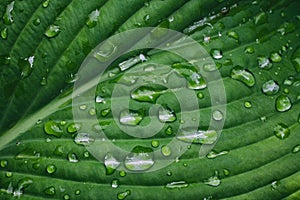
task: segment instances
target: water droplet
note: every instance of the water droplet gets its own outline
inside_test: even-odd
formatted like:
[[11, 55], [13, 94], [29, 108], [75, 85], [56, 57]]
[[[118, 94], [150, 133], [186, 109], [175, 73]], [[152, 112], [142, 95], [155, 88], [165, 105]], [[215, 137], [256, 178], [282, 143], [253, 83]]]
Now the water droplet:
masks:
[[273, 95], [278, 93], [279, 89], [280, 89], [278, 84], [274, 80], [270, 80], [266, 82], [265, 82], [262, 87], [262, 92], [267, 95]]
[[239, 38], [238, 34], [234, 31], [229, 31], [228, 33], [227, 31], [227, 36], [236, 40], [239, 40]]
[[119, 174], [121, 177], [125, 177], [126, 176], [126, 172], [124, 171], [120, 171]]
[[133, 171], [143, 171], [147, 170], [153, 166], [154, 165], [153, 156], [153, 151], [151, 148], [139, 146], [136, 146], [129, 155], [126, 156], [125, 161], [124, 163], [126, 168]]
[[272, 67], [272, 63], [270, 62], [269, 58], [263, 57], [264, 56], [260, 56], [257, 58], [258, 64], [258, 66], [263, 69], [270, 69]]
[[267, 22], [267, 14], [264, 12], [262, 12], [260, 13], [254, 17], [254, 23], [257, 25], [262, 24]]
[[118, 179], [113, 179], [111, 183], [111, 187], [114, 188], [118, 188], [120, 183]]
[[90, 108], [88, 113], [89, 113], [90, 116], [92, 116], [96, 115], [96, 109], [94, 108]]
[[255, 52], [255, 49], [251, 46], [247, 47], [246, 47], [244, 51], [245, 53], [252, 54]]
[[45, 36], [47, 36], [48, 38], [52, 38], [58, 35], [60, 32], [61, 31], [59, 26], [55, 25], [50, 25], [47, 29], [45, 33], [44, 32]]
[[41, 22], [40, 18], [36, 18], [33, 22], [34, 25], [37, 26], [41, 23]]
[[212, 118], [217, 121], [219, 121], [223, 119], [223, 113], [221, 111], [217, 110], [215, 110], [212, 115]]
[[172, 152], [171, 148], [167, 145], [163, 145], [161, 148], [161, 151], [164, 156], [170, 156]]
[[275, 52], [271, 53], [271, 54], [270, 58], [272, 62], [278, 63], [282, 61], [282, 58], [280, 54], [276, 52]]
[[206, 180], [205, 182], [204, 180], [204, 184], [205, 184], [216, 187], [220, 185], [221, 183], [221, 181], [218, 174], [218, 171], [215, 171], [214, 175]]
[[159, 141], [157, 140], [152, 140], [151, 142], [151, 146], [155, 148], [157, 148], [159, 145]]
[[55, 195], [56, 191], [54, 187], [52, 186], [47, 188], [44, 190], [44, 192], [47, 196], [48, 195], [52, 196]]
[[40, 155], [41, 154], [37, 152], [30, 148], [26, 148], [24, 149], [20, 152], [17, 154], [15, 158], [18, 159], [26, 159], [26, 160], [28, 159], [35, 160], [39, 159]]
[[212, 49], [210, 52], [211, 55], [214, 59], [218, 60], [222, 58], [223, 56], [222, 51], [219, 49]]
[[145, 56], [142, 54], [138, 55], [140, 56], [136, 56], [127, 60], [124, 61], [119, 64], [119, 67], [121, 71], [124, 71], [132, 67], [137, 64], [146, 60], [147, 60]]
[[44, 130], [46, 133], [46, 134], [55, 136], [56, 137], [61, 137], [63, 133], [63, 131], [60, 127], [59, 123], [58, 123], [54, 121], [49, 121], [45, 123], [44, 126]]
[[68, 153], [68, 157], [67, 155], [69, 162], [76, 163], [79, 161], [77, 155], [74, 153]]
[[86, 23], [86, 25], [90, 28], [92, 28], [96, 26], [98, 19], [100, 13], [98, 9], [97, 9], [93, 11], [89, 14], [88, 19]]
[[101, 49], [100, 49], [95, 52], [94, 52], [93, 56], [98, 60], [101, 62], [104, 62], [108, 60], [117, 50], [117, 46], [116, 46], [108, 41], [109, 42], [105, 42], [101, 47]]
[[82, 192], [78, 189], [76, 190], [75, 191], [75, 195], [80, 195], [81, 193]]
[[23, 59], [19, 59], [18, 64], [19, 68], [21, 72], [21, 78], [25, 78], [29, 76], [31, 73], [33, 69], [34, 57], [35, 56], [30, 56], [30, 57]]
[[51, 174], [55, 173], [57, 168], [56, 167], [55, 165], [51, 164], [50, 166], [49, 164], [46, 168], [47, 173]]
[[204, 64], [203, 66], [203, 70], [207, 72], [210, 72], [215, 71], [219, 68], [214, 64]]
[[279, 95], [276, 100], [275, 106], [277, 111], [282, 112], [288, 111], [292, 106], [292, 105], [291, 101], [289, 97], [285, 95]]
[[80, 131], [81, 125], [77, 123], [72, 123], [68, 125], [67, 130], [68, 133], [74, 133], [78, 131], [79, 129]]
[[70, 198], [70, 197], [67, 193], [66, 196], [65, 194], [63, 198], [66, 200], [69, 200]]
[[155, 103], [157, 99], [163, 92], [162, 90], [159, 90], [149, 86], [142, 86], [134, 90], [131, 94], [131, 98], [138, 101], [145, 102]]
[[197, 96], [199, 99], [203, 99], [204, 98], [204, 94], [201, 92], [200, 91], [197, 95]]
[[277, 124], [274, 128], [274, 135], [278, 138], [282, 140], [288, 138], [290, 134], [290, 130], [287, 125], [283, 124], [284, 123], [281, 123]]
[[45, 0], [42, 5], [43, 8], [47, 8], [49, 6], [50, 0]]
[[225, 176], [228, 176], [230, 173], [231, 172], [227, 169], [223, 169], [223, 172]]
[[176, 121], [177, 117], [176, 118], [175, 112], [168, 107], [166, 106], [162, 106], [164, 107], [160, 107], [159, 111], [159, 115], [158, 117], [161, 122], [172, 122]]
[[143, 18], [146, 23], [150, 20], [150, 15], [148, 14], [143, 17]]
[[218, 153], [216, 151], [212, 150], [212, 151], [208, 153], [206, 157], [210, 159], [213, 159], [219, 156], [228, 154], [230, 152], [226, 151], [222, 151]]
[[129, 110], [125, 110], [120, 113], [120, 122], [121, 124], [134, 126], [139, 124], [142, 120], [143, 118], [143, 114], [142, 110], [137, 111]]
[[7, 166], [8, 162], [5, 160], [1, 160], [0, 165], [3, 169], [4, 168]]
[[251, 87], [255, 85], [255, 79], [252, 73], [249, 71], [245, 69], [244, 69], [240, 66], [236, 66], [232, 69], [231, 73], [231, 77], [236, 80], [238, 80], [242, 82], [248, 86]]
[[107, 153], [105, 156], [104, 160], [104, 164], [106, 169], [106, 175], [110, 175], [113, 174], [116, 169], [120, 166], [120, 162], [110, 153]]
[[82, 105], [80, 105], [79, 108], [81, 110], [86, 110], [87, 108], [88, 107], [84, 104]]
[[293, 54], [291, 58], [293, 64], [295, 69], [299, 74], [300, 70], [300, 48], [298, 48]]
[[47, 78], [46, 77], [42, 77], [41, 81], [40, 82], [41, 85], [43, 86], [47, 85]]
[[12, 14], [12, 12], [14, 8], [14, 3], [16, 2], [12, 1], [11, 3], [7, 5], [6, 10], [3, 16], [3, 20], [4, 24], [9, 25], [13, 23], [14, 21]]
[[70, 73], [72, 74], [69, 74], [65, 81], [66, 83], [70, 84], [74, 83], [79, 79], [78, 74], [76, 74]]
[[204, 130], [199, 130], [195, 132], [193, 129], [189, 130], [183, 129], [185, 130], [180, 130], [178, 134], [177, 139], [184, 141], [193, 143], [208, 144], [212, 144], [217, 140], [218, 134], [215, 130], [210, 130], [202, 131]]
[[287, 35], [289, 33], [293, 32], [296, 28], [295, 24], [287, 22], [284, 23], [284, 24], [280, 26], [280, 28], [276, 31], [278, 32], [282, 35]]
[[7, 178], [11, 178], [13, 175], [13, 173], [9, 171], [5, 173], [5, 175]]
[[121, 192], [117, 194], [117, 196], [118, 200], [123, 200], [124, 199], [131, 194], [130, 190], [126, 190], [125, 192]]
[[32, 183], [33, 185], [33, 180], [29, 178], [25, 177], [18, 181], [17, 187], [13, 193], [13, 196], [16, 197], [20, 198], [23, 194], [24, 193], [24, 189], [31, 185]]
[[280, 182], [278, 181], [273, 181], [271, 184], [271, 189], [274, 190], [278, 190], [276, 189], [280, 186]]
[[112, 111], [108, 108], [106, 109], [101, 110], [101, 116], [105, 117]]
[[244, 104], [245, 108], [251, 108], [252, 106], [251, 102], [247, 101], [246, 100]]
[[95, 101], [97, 103], [101, 103], [105, 104], [106, 102], [104, 98], [100, 96], [96, 96]]
[[300, 152], [300, 145], [297, 145], [293, 147], [292, 152], [292, 153], [296, 153]]
[[187, 76], [188, 83], [187, 87], [190, 89], [196, 90], [201, 89], [203, 89], [207, 87], [205, 80], [201, 74], [195, 72], [193, 73], [188, 77]]
[[166, 187], [166, 188], [171, 189], [178, 189], [185, 188], [189, 186], [189, 184], [184, 181], [178, 181], [176, 182], [172, 182], [167, 184]]
[[57, 145], [59, 146], [56, 146], [55, 150], [53, 152], [54, 155], [59, 156], [63, 155], [64, 153], [64, 147], [61, 145]]
[[75, 138], [74, 141], [76, 144], [80, 145], [87, 146], [91, 144], [95, 141], [94, 136], [93, 138], [90, 134], [86, 133], [78, 133]]
[[3, 39], [7, 39], [8, 34], [7, 31], [7, 27], [5, 27], [5, 28], [1, 30], [1, 38]]
[[168, 126], [165, 131], [166, 135], [172, 135], [173, 133], [173, 128], [170, 126]]
[[267, 120], [266, 116], [262, 116], [261, 118], [260, 116], [260, 120], [263, 122], [265, 122]]
[[0, 64], [7, 65], [11, 64], [10, 63], [11, 57], [3, 55], [0, 55]]

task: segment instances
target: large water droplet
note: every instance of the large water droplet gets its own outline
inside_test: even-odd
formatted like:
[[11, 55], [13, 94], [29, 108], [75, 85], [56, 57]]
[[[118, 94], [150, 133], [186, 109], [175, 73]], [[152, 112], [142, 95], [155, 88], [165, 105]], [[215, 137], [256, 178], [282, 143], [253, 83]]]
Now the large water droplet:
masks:
[[14, 3], [16, 2], [12, 1], [11, 3], [7, 5], [6, 10], [3, 16], [3, 20], [4, 24], [9, 25], [13, 23], [14, 21], [12, 14], [12, 12], [14, 8]]
[[242, 82], [248, 86], [251, 87], [255, 85], [255, 79], [252, 73], [249, 71], [245, 69], [244, 69], [240, 66], [236, 66], [232, 69], [231, 73], [231, 77], [236, 80], [238, 80]]
[[120, 113], [120, 122], [121, 124], [134, 126], [139, 124], [142, 120], [143, 118], [143, 114], [142, 110], [137, 111], [129, 110], [125, 110]]
[[145, 102], [155, 103], [157, 99], [163, 92], [162, 90], [159, 90], [149, 86], [142, 86], [134, 90], [131, 94], [131, 98], [138, 101]]
[[221, 181], [218, 174], [218, 171], [215, 171], [214, 175], [206, 180], [205, 182], [204, 180], [204, 184], [205, 184], [216, 187], [220, 185], [221, 183]]
[[272, 64], [270, 60], [269, 59], [269, 58], [261, 56], [260, 55], [257, 59], [258, 63], [258, 66], [263, 69], [270, 69], [272, 66]]
[[189, 184], [184, 181], [175, 181], [177, 182], [172, 182], [167, 184], [166, 187], [166, 188], [171, 189], [178, 189], [185, 188], [189, 186]]
[[279, 89], [280, 89], [278, 84], [273, 80], [268, 80], [270, 81], [265, 82], [262, 87], [262, 90], [264, 94], [269, 95], [273, 95], [278, 93]]
[[93, 11], [89, 14], [88, 19], [86, 23], [86, 25], [90, 28], [95, 27], [97, 23], [98, 19], [100, 13], [98, 9], [97, 9]]
[[210, 52], [211, 55], [214, 59], [218, 60], [222, 58], [223, 56], [222, 51], [219, 49], [212, 49]]
[[120, 166], [120, 162], [110, 153], [107, 153], [105, 156], [104, 160], [104, 164], [106, 169], [106, 175], [110, 175], [113, 174], [116, 169]]
[[61, 137], [63, 133], [63, 131], [60, 127], [60, 124], [54, 121], [49, 121], [45, 123], [44, 126], [44, 130], [46, 133], [46, 134], [55, 136], [56, 137]]
[[31, 73], [33, 69], [34, 57], [35, 56], [30, 56], [30, 57], [23, 59], [19, 59], [18, 64], [19, 68], [21, 72], [21, 78], [25, 78], [29, 76]]
[[126, 190], [125, 192], [118, 193], [117, 196], [118, 200], [123, 200], [124, 199], [131, 194], [130, 190]]
[[154, 165], [153, 154], [153, 150], [150, 148], [140, 146], [136, 146], [129, 155], [126, 156], [125, 161], [124, 163], [126, 168], [133, 171], [143, 171], [147, 170], [153, 166]]
[[76, 144], [81, 145], [87, 146], [91, 144], [95, 141], [95, 138], [90, 135], [91, 134], [85, 133], [78, 133], [75, 138], [74, 141]]
[[59, 26], [55, 25], [50, 25], [47, 29], [45, 33], [44, 32], [45, 36], [47, 36], [48, 38], [52, 38], [58, 35], [60, 32], [61, 31]]
[[185, 129], [180, 131], [179, 132], [177, 138], [178, 139], [184, 141], [193, 143], [208, 144], [213, 144], [217, 139], [218, 135], [216, 131], [214, 130], [209, 130], [203, 131], [205, 130], [199, 130], [195, 132], [193, 129], [189, 130]]
[[275, 105], [277, 111], [282, 112], [288, 111], [292, 106], [292, 105], [291, 101], [289, 97], [285, 95], [279, 95], [276, 100]]
[[284, 123], [281, 123], [277, 124], [274, 128], [274, 135], [278, 138], [283, 140], [284, 139], [288, 138], [290, 134], [290, 130], [287, 125], [283, 124]]
[[159, 111], [159, 115], [158, 117], [161, 122], [172, 122], [176, 121], [177, 118], [175, 112], [173, 110], [166, 106], [162, 106], [164, 107], [160, 107]]
[[1, 38], [3, 39], [7, 39], [8, 34], [7, 31], [7, 27], [5, 27], [5, 28], [1, 30]]

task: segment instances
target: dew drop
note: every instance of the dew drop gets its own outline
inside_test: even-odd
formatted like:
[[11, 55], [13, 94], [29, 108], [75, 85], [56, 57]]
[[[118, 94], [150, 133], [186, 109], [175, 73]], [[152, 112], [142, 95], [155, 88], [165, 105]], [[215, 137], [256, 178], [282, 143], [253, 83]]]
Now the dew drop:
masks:
[[220, 185], [221, 183], [221, 181], [218, 174], [218, 171], [215, 171], [214, 175], [206, 180], [204, 181], [204, 185], [205, 184], [216, 187]]
[[25, 78], [29, 76], [31, 73], [33, 69], [34, 57], [35, 56], [30, 56], [30, 57], [23, 59], [19, 59], [18, 64], [19, 68], [21, 72], [21, 78]]
[[266, 69], [270, 69], [272, 66], [272, 64], [270, 60], [269, 59], [269, 58], [261, 56], [260, 55], [257, 59], [259, 68]]
[[55, 165], [51, 164], [50, 166], [49, 164], [46, 168], [47, 173], [51, 174], [55, 173], [57, 168], [56, 167]]
[[184, 181], [175, 181], [177, 182], [172, 182], [167, 184], [166, 187], [166, 188], [171, 189], [178, 189], [185, 188], [189, 186], [189, 184]]
[[217, 152], [213, 150], [212, 151], [208, 153], [206, 157], [209, 159], [213, 159], [219, 156], [228, 154], [230, 152], [226, 151]]
[[205, 80], [201, 74], [195, 72], [193, 73], [188, 77], [187, 76], [188, 83], [187, 87], [190, 89], [196, 90], [201, 89], [205, 89], [207, 86]]
[[175, 112], [168, 107], [166, 106], [162, 106], [164, 107], [160, 107], [159, 112], [159, 113], [158, 117], [161, 122], [172, 122], [176, 121], [177, 118]]
[[277, 111], [280, 112], [284, 112], [290, 110], [290, 109], [292, 106], [292, 105], [291, 101], [289, 97], [285, 95], [279, 95], [276, 100], [275, 105]]
[[90, 28], [92, 28], [96, 26], [98, 19], [100, 13], [98, 9], [97, 9], [93, 11], [89, 14], [88, 19], [86, 23], [86, 25]]
[[254, 23], [257, 25], [262, 24], [267, 22], [267, 14], [264, 12], [262, 12], [260, 13], [254, 17]]
[[182, 141], [194, 143], [199, 144], [213, 144], [217, 139], [218, 135], [216, 131], [214, 130], [205, 130], [207, 131], [201, 130], [195, 131], [191, 129], [191, 130], [183, 129], [185, 130], [180, 130], [177, 137], [176, 138]]
[[120, 183], [118, 179], [113, 179], [111, 183], [111, 187], [114, 188], [118, 188]]
[[12, 14], [12, 12], [14, 8], [14, 3], [16, 2], [12, 1], [11, 3], [7, 5], [6, 10], [3, 16], [3, 20], [4, 24], [9, 25], [13, 23], [14, 21]]
[[151, 142], [151, 146], [155, 148], [157, 148], [159, 145], [159, 141], [157, 140], [152, 140]]
[[293, 147], [292, 152], [292, 153], [296, 153], [300, 152], [300, 145], [297, 145]]
[[280, 54], [276, 52], [275, 52], [271, 53], [271, 54], [270, 58], [272, 62], [278, 63], [282, 61], [282, 58]]
[[252, 106], [251, 102], [247, 101], [246, 100], [244, 104], [245, 108], [249, 108], [247, 109], [252, 108]]
[[278, 138], [282, 140], [288, 138], [290, 134], [290, 130], [287, 125], [283, 124], [284, 123], [281, 123], [277, 124], [274, 128], [274, 135]]
[[13, 173], [9, 171], [5, 173], [5, 175], [7, 178], [11, 178], [13, 175]]
[[42, 77], [42, 78], [40, 82], [41, 87], [42, 86], [46, 86], [47, 84], [47, 78], [46, 77]]
[[69, 162], [76, 163], [79, 161], [77, 155], [74, 153], [68, 153], [68, 157], [67, 155]]
[[87, 108], [88, 107], [84, 104], [82, 105], [80, 105], [79, 108], [81, 110], [86, 110]]
[[139, 63], [147, 60], [145, 56], [142, 54], [138, 55], [140, 56], [136, 56], [127, 60], [124, 61], [119, 64], [119, 67], [121, 71], [124, 71], [130, 68]]
[[104, 98], [100, 96], [96, 96], [95, 101], [96, 103], [100, 103], [105, 104], [106, 102]]
[[204, 64], [203, 66], [203, 70], [207, 72], [210, 72], [215, 71], [219, 68], [214, 64]]
[[126, 156], [124, 164], [125, 164], [125, 166], [128, 170], [137, 171], [143, 171], [147, 170], [153, 166], [154, 164], [153, 155], [153, 151], [151, 148], [139, 146], [136, 146], [129, 155]]
[[123, 200], [124, 199], [131, 194], [130, 190], [126, 190], [125, 192], [121, 192], [117, 194], [117, 196], [118, 200]]
[[5, 160], [1, 160], [0, 165], [0, 167], [5, 168], [7, 166], [8, 162]]
[[255, 80], [255, 79], [252, 73], [249, 71], [245, 69], [244, 69], [240, 66], [236, 66], [232, 69], [231, 74], [231, 76], [233, 79], [241, 81], [241, 82], [250, 87], [254, 86], [256, 81]]
[[223, 113], [221, 111], [217, 110], [215, 110], [212, 115], [212, 118], [217, 121], [221, 121], [223, 118]]
[[161, 151], [162, 155], [166, 156], [166, 157], [171, 155], [172, 151], [171, 149], [168, 145], [164, 145], [161, 147]]
[[59, 156], [63, 155], [64, 153], [64, 149], [62, 145], [57, 145], [59, 146], [56, 146], [55, 150], [53, 152], [54, 155]]
[[44, 190], [45, 195], [46, 194], [47, 195], [54, 196], [56, 193], [56, 191], [54, 187], [52, 186], [47, 188]]
[[94, 108], [90, 108], [88, 112], [90, 116], [92, 116], [96, 115], [96, 109]]
[[6, 26], [5, 28], [1, 30], [1, 38], [5, 40], [5, 38], [6, 40], [8, 35], [7, 31], [8, 33], [7, 29], [8, 30]]
[[279, 32], [283, 37], [283, 35], [287, 35], [287, 34], [292, 32], [294, 31], [296, 27], [295, 24], [287, 22], [284, 23], [284, 24], [280, 26], [280, 28], [276, 31]]
[[34, 25], [37, 26], [41, 23], [41, 22], [40, 18], [36, 18], [33, 22]]
[[146, 23], [150, 20], [150, 15], [148, 14], [143, 17], [143, 18]]
[[49, 6], [50, 0], [45, 0], [42, 5], [43, 8], [47, 8]]
[[104, 164], [106, 169], [106, 175], [110, 175], [113, 174], [116, 169], [120, 166], [120, 162], [110, 153], [107, 153], [105, 156], [104, 160]]
[[76, 190], [75, 191], [75, 195], [80, 195], [81, 193], [82, 192], [78, 189]]
[[270, 80], [266, 82], [265, 82], [262, 87], [262, 92], [267, 95], [273, 95], [278, 93], [279, 89], [280, 89], [278, 84], [274, 80]]
[[142, 86], [134, 90], [131, 94], [131, 98], [138, 101], [145, 102], [155, 103], [157, 99], [163, 92], [162, 90], [159, 90], [149, 86]]
[[58, 123], [54, 121], [49, 121], [45, 123], [44, 126], [44, 130], [46, 133], [46, 134], [55, 136], [56, 137], [61, 137], [63, 133], [63, 131], [60, 127], [59, 123]]
[[214, 59], [218, 60], [222, 58], [223, 56], [222, 51], [219, 49], [212, 49], [210, 52], [211, 55]]
[[238, 34], [234, 31], [229, 31], [228, 33], [227, 31], [227, 36], [236, 40], [239, 40], [239, 38]]
[[120, 171], [119, 174], [121, 177], [125, 177], [126, 176], [126, 172], [124, 171]]
[[55, 25], [50, 25], [47, 29], [44, 34], [49, 38], [52, 38], [58, 35], [60, 32], [61, 31], [59, 26]]
[[70, 199], [70, 195], [66, 194], [66, 196], [65, 194], [63, 198], [66, 200], [69, 200]]
[[223, 172], [225, 176], [228, 176], [230, 173], [231, 172], [227, 169], [223, 169]]
[[106, 117], [111, 111], [112, 110], [108, 108], [106, 109], [101, 110], [101, 116]]
[[78, 133], [75, 138], [74, 141], [76, 144], [80, 145], [87, 146], [91, 144], [95, 141], [94, 136], [93, 138], [90, 134], [86, 133]]
[[81, 129], [81, 125], [77, 123], [72, 123], [68, 125], [67, 130], [68, 133], [74, 133]]
[[165, 130], [166, 135], [172, 135], [173, 133], [173, 128], [170, 126], [168, 126]]
[[273, 181], [271, 184], [271, 189], [273, 190], [277, 190], [280, 185], [280, 182], [278, 181]]
[[247, 47], [244, 49], [244, 51], [245, 53], [252, 54], [255, 52], [255, 49], [251, 46]]
[[199, 99], [203, 99], [204, 98], [204, 94], [201, 92], [200, 91], [197, 95], [197, 96]]
[[143, 119], [143, 115], [142, 110], [137, 111], [129, 110], [123, 110], [120, 114], [120, 120], [119, 120], [121, 124], [135, 126], [139, 124], [142, 120]]

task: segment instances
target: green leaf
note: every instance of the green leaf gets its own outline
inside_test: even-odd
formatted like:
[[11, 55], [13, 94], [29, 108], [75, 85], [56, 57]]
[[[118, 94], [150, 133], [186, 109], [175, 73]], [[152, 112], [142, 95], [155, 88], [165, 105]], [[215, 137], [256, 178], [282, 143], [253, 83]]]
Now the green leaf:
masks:
[[[108, 0], [47, 0], [23, 1], [1, 0], [0, 5], [0, 176], [0, 199], [228, 199], [300, 199], [299, 149], [300, 141], [300, 69], [300, 22], [299, 1], [293, 0], [265, 1], [175, 0]], [[147, 39], [151, 38], [158, 43], [167, 44], [170, 49], [148, 48], [127, 52], [112, 62], [99, 79], [87, 79], [79, 73], [81, 65], [94, 63], [97, 70], [86, 72], [92, 77], [96, 77], [102, 64], [120, 50], [117, 44], [110, 43], [121, 33], [141, 27], [156, 27], [149, 35], [131, 35], [125, 43], [130, 43], [129, 49], [135, 45], [147, 44]], [[207, 57], [195, 54], [192, 43], [182, 43], [183, 38], [177, 38], [176, 42], [160, 41], [168, 33], [167, 29], [179, 31], [194, 40], [205, 49]], [[187, 59], [171, 52], [172, 48], [198, 59]], [[99, 50], [96, 45], [104, 41], [108, 42]], [[76, 91], [76, 84], [81, 81], [85, 84]], [[203, 63], [203, 70], [196, 68], [198, 63]], [[222, 100], [223, 82], [226, 98]], [[214, 64], [202, 62], [213, 59]], [[216, 79], [219, 72], [222, 80]], [[207, 79], [208, 74], [215, 79]]]

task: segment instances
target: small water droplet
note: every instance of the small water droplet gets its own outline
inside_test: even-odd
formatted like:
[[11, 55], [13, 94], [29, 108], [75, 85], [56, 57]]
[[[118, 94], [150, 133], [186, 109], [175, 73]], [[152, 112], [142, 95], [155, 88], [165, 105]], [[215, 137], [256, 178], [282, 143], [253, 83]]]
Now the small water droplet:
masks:
[[101, 44], [101, 49], [97, 50], [93, 55], [98, 61], [103, 62], [107, 61], [117, 50], [117, 46], [116, 46], [108, 41], [109, 42], [105, 42], [102, 46]]
[[251, 102], [247, 101], [245, 101], [244, 104], [245, 108], [252, 108], [252, 106]]
[[74, 153], [68, 153], [68, 157], [67, 155], [69, 162], [76, 163], [79, 161], [77, 155]]
[[153, 166], [154, 164], [153, 155], [153, 151], [151, 148], [139, 146], [136, 146], [129, 155], [126, 156], [125, 161], [124, 163], [126, 168], [133, 171], [143, 171], [147, 170]]
[[283, 37], [283, 35], [287, 35], [289, 33], [293, 32], [296, 28], [295, 24], [287, 22], [286, 21], [283, 25], [282, 24], [278, 30], [277, 28], [277, 32], [279, 32]]
[[266, 23], [268, 18], [267, 19], [267, 14], [264, 12], [262, 12], [258, 14], [254, 17], [254, 22], [256, 25], [260, 25], [261, 24]]
[[104, 164], [106, 169], [106, 175], [110, 175], [113, 174], [116, 169], [120, 166], [120, 162], [110, 153], [107, 153], [105, 156], [104, 160]]
[[240, 66], [236, 66], [232, 69], [231, 73], [231, 77], [236, 80], [238, 80], [250, 87], [254, 86], [256, 81], [255, 80], [255, 79], [252, 73], [249, 71], [245, 69], [244, 69]]
[[284, 112], [290, 110], [290, 109], [292, 106], [292, 105], [291, 101], [289, 97], [285, 95], [279, 95], [276, 100], [275, 106], [277, 111], [282, 112]]
[[274, 128], [274, 135], [278, 138], [282, 140], [288, 138], [290, 134], [290, 130], [287, 125], [283, 124], [284, 123], [281, 123], [277, 124]]
[[293, 64], [295, 69], [299, 74], [300, 70], [300, 48], [298, 48], [293, 54], [291, 58]]
[[14, 21], [12, 14], [12, 12], [14, 8], [14, 3], [16, 2], [12, 1], [11, 3], [7, 5], [6, 10], [3, 16], [3, 20], [4, 24], [9, 25], [13, 23]]
[[8, 30], [6, 26], [5, 28], [1, 30], [1, 38], [5, 40], [6, 39], [7, 39], [8, 34]]
[[52, 38], [58, 35], [61, 31], [59, 26], [55, 25], [50, 25], [47, 29], [44, 34], [49, 38]]
[[60, 127], [60, 124], [54, 121], [49, 121], [45, 123], [44, 126], [44, 130], [46, 133], [46, 134], [55, 136], [56, 137], [61, 137], [63, 133], [63, 131]]
[[259, 68], [266, 69], [270, 69], [272, 66], [273, 65], [269, 59], [269, 58], [261, 56], [260, 55], [257, 59]]
[[95, 101], [97, 103], [101, 103], [105, 104], [106, 102], [104, 98], [100, 96], [96, 96]]
[[53, 152], [54, 155], [59, 156], [63, 155], [64, 153], [64, 149], [62, 145], [58, 145]]
[[205, 80], [201, 74], [195, 72], [193, 73], [188, 77], [187, 76], [188, 83], [187, 87], [190, 89], [196, 90], [201, 89], [205, 89], [207, 86]]
[[236, 40], [239, 40], [239, 38], [238, 34], [234, 31], [229, 31], [228, 33], [227, 31], [227, 36]]
[[65, 194], [63, 198], [66, 200], [69, 200], [70, 198], [70, 197], [67, 193], [66, 196]]
[[175, 112], [171, 109], [165, 105], [166, 106], [160, 107], [159, 111], [159, 115], [158, 117], [161, 122], [172, 122], [176, 121], [177, 118]]
[[76, 190], [75, 191], [75, 195], [80, 195], [81, 193], [82, 192], [78, 189]]
[[45, 0], [42, 5], [43, 8], [47, 8], [49, 6], [50, 0]]
[[79, 108], [81, 110], [86, 110], [87, 109], [87, 105], [83, 104], [84, 105], [80, 105]]
[[166, 135], [172, 135], [173, 133], [173, 128], [170, 126], [168, 126], [165, 130]]
[[126, 172], [122, 170], [122, 171], [119, 172], [120, 177], [125, 177], [126, 176]]
[[47, 173], [51, 174], [55, 173], [57, 169], [55, 165], [51, 164], [52, 165], [48, 165], [46, 168]]
[[214, 175], [206, 180], [204, 181], [204, 185], [205, 184], [216, 187], [220, 185], [221, 183], [221, 181], [218, 174], [218, 171], [215, 171]]
[[96, 115], [96, 109], [94, 108], [90, 108], [88, 112], [90, 116], [92, 116]]
[[113, 179], [111, 183], [111, 187], [114, 188], [118, 188], [120, 183], [118, 179]]
[[223, 169], [223, 172], [225, 176], [228, 176], [230, 173], [231, 172], [227, 169]]
[[66, 83], [70, 84], [74, 83], [79, 79], [78, 74], [74, 74], [72, 73], [68, 75], [65, 81]]
[[206, 157], [210, 159], [213, 159], [219, 156], [228, 154], [230, 152], [226, 151], [222, 151], [218, 153], [216, 151], [212, 150], [212, 151], [208, 153]]
[[282, 61], [282, 58], [280, 54], [276, 52], [275, 52], [271, 53], [271, 54], [270, 58], [272, 62], [278, 63]]
[[296, 153], [300, 152], [300, 145], [297, 145], [293, 147], [292, 152], [292, 153]]
[[106, 117], [111, 111], [112, 110], [108, 108], [106, 109], [101, 110], [101, 116]]
[[276, 189], [280, 186], [280, 182], [278, 181], [273, 181], [271, 184], [271, 189], [274, 190], [278, 190]]
[[161, 148], [162, 155], [166, 156], [170, 156], [172, 152], [171, 148], [167, 145], [163, 145]]
[[212, 115], [212, 118], [217, 121], [219, 121], [223, 119], [223, 113], [221, 111], [217, 110], [215, 110]]
[[201, 92], [200, 91], [197, 95], [197, 96], [199, 99], [203, 99], [204, 98], [204, 94]]
[[7, 178], [11, 178], [13, 175], [13, 173], [9, 171], [5, 173], [5, 175]]
[[130, 110], [123, 110], [120, 114], [120, 120], [119, 120], [121, 124], [135, 126], [137, 125], [142, 121], [143, 117], [143, 111], [141, 110], [136, 111]]
[[152, 140], [151, 142], [151, 146], [155, 148], [157, 148], [159, 145], [159, 141], [157, 140]]
[[222, 58], [223, 56], [222, 51], [219, 49], [212, 49], [210, 52], [211, 55], [214, 59], [218, 60]]
[[25, 78], [29, 76], [31, 73], [33, 69], [34, 57], [35, 56], [30, 56], [30, 57], [22, 59], [21, 57], [18, 61], [18, 65], [21, 72], [21, 78]]
[[1, 160], [0, 165], [3, 169], [4, 168], [7, 166], [8, 162], [9, 161], [3, 160]]
[[131, 94], [131, 98], [138, 101], [145, 102], [155, 103], [157, 99], [163, 92], [162, 90], [159, 90], [149, 86], [142, 86], [134, 90]]
[[86, 23], [86, 25], [90, 28], [92, 28], [96, 26], [98, 19], [98, 18], [100, 14], [99, 10], [97, 9], [93, 11], [89, 14], [88, 19]]
[[41, 81], [40, 82], [41, 86], [46, 86], [47, 84], [47, 78], [46, 77], [42, 77]]
[[136, 56], [124, 61], [119, 64], [119, 67], [121, 71], [124, 71], [132, 67], [137, 64], [146, 60], [147, 60], [145, 56], [142, 54], [138, 55], [140, 56]]
[[46, 194], [47, 195], [54, 196], [56, 193], [56, 191], [54, 187], [52, 186], [47, 188], [44, 190], [45, 195]]
[[74, 133], [81, 129], [81, 125], [77, 123], [72, 123], [68, 125], [67, 130], [68, 133]]
[[216, 131], [214, 130], [209, 130], [203, 131], [205, 130], [199, 130], [195, 132], [196, 131], [192, 129], [190, 130], [185, 129], [183, 130], [184, 129], [180, 130], [178, 134], [177, 139], [184, 141], [193, 143], [208, 144], [213, 144], [217, 139], [218, 135]]
[[87, 146], [91, 144], [95, 141], [94, 136], [93, 138], [90, 134], [86, 133], [78, 133], [75, 138], [74, 141], [76, 144], [80, 145]]
[[40, 18], [36, 18], [33, 22], [34, 25], [37, 26], [41, 23], [41, 22]]
[[171, 171], [167, 171], [166, 175], [168, 176], [172, 176], [172, 172]]
[[247, 47], [244, 49], [244, 51], [245, 53], [252, 54], [255, 52], [255, 49], [251, 46]]
[[166, 188], [171, 189], [178, 189], [185, 188], [189, 186], [189, 184], [184, 181], [175, 181], [177, 182], [172, 182], [167, 184], [166, 187]]
[[130, 190], [126, 190], [125, 192], [121, 192], [117, 194], [117, 196], [118, 200], [123, 200], [124, 199], [131, 194]]
[[148, 14], [143, 17], [143, 18], [146, 23], [150, 20], [150, 15]]
[[280, 89], [278, 84], [274, 80], [270, 80], [266, 82], [265, 82], [262, 87], [262, 92], [267, 95], [273, 95], [278, 93], [279, 89]]

